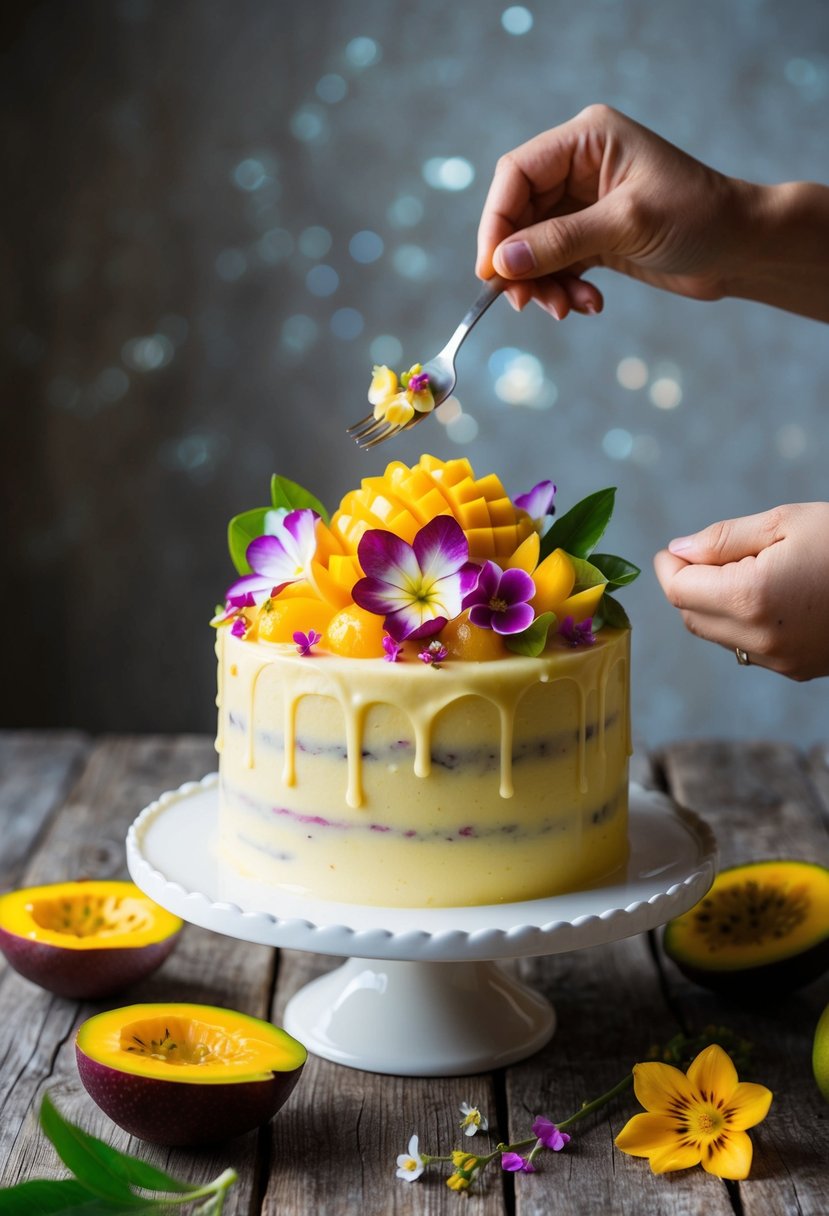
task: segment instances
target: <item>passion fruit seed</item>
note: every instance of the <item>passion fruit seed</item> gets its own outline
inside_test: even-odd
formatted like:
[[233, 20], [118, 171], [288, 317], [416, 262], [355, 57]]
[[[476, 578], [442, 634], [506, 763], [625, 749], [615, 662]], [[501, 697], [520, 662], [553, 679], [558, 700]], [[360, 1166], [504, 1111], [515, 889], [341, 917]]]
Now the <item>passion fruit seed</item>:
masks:
[[90, 898], [88, 892], [76, 897], [61, 900], [39, 899], [32, 902], [29, 909], [32, 920], [42, 929], [78, 938], [94, 936], [101, 937], [139, 931], [150, 928], [152, 924], [152, 914], [146, 903], [131, 897], [103, 896]]
[[151, 1019], [123, 1026], [120, 1037], [120, 1048], [125, 1052], [150, 1058], [172, 1065], [190, 1065], [240, 1063], [252, 1058], [252, 1052], [243, 1035], [228, 1035], [218, 1027], [193, 1019], [168, 1018], [163, 1020]]
[[769, 938], [782, 939], [792, 932], [808, 917], [811, 905], [810, 896], [804, 884], [781, 891], [779, 884], [763, 883], [751, 879], [741, 883], [734, 883], [704, 898], [694, 913], [694, 923], [709, 954], [714, 954], [727, 946], [760, 945]]

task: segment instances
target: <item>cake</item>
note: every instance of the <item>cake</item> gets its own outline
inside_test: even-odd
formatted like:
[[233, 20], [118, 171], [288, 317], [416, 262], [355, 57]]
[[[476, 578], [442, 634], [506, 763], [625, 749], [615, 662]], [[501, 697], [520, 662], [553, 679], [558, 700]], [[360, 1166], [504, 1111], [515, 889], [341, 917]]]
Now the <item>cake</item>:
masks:
[[635, 578], [636, 568], [622, 559], [592, 552], [610, 516], [614, 491], [600, 491], [553, 520], [554, 485], [547, 481], [512, 501], [495, 475], [476, 477], [468, 462], [423, 456], [414, 467], [395, 462], [348, 494], [330, 520], [317, 498], [282, 477], [272, 479], [272, 505], [248, 511], [230, 523], [230, 549], [240, 575], [214, 619], [218, 663], [219, 847], [223, 863], [274, 888], [320, 899], [386, 906], [453, 906], [534, 899], [597, 884], [625, 864], [627, 853], [629, 725], [629, 622], [611, 591]]

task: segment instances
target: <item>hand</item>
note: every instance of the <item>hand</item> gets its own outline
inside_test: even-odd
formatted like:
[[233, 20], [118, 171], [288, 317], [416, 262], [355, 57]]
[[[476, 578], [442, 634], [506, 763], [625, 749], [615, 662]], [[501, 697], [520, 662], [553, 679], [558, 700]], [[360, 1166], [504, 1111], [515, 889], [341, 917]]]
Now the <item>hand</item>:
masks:
[[714, 524], [695, 535], [674, 540], [654, 558], [656, 575], [670, 603], [679, 609], [688, 631], [733, 650], [736, 646], [746, 651], [752, 662], [798, 681], [829, 675], [829, 528], [829, 503], [806, 503], [779, 507], [764, 513]]
[[594, 266], [606, 266], [672, 292], [702, 300], [721, 298], [745, 227], [743, 209], [755, 188], [712, 170], [623, 115], [605, 106], [594, 104], [569, 121], [528, 141], [499, 160], [480, 220], [476, 272], [484, 280], [495, 272], [521, 282], [507, 292], [518, 309], [532, 299], [560, 320], [572, 309], [585, 313], [600, 311], [603, 303], [600, 292], [580, 276]]

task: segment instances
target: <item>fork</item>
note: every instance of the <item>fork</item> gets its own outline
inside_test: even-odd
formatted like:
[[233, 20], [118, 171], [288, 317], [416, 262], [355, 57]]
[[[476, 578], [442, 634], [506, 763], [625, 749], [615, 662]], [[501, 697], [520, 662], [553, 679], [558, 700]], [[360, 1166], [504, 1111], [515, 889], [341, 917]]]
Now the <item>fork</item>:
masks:
[[[454, 390], [457, 380], [455, 360], [459, 348], [473, 327], [508, 284], [497, 275], [487, 281], [448, 342], [438, 354], [422, 365], [422, 372], [428, 375], [435, 408], [448, 398]], [[376, 419], [372, 413], [346, 429], [361, 449], [367, 450], [400, 432], [416, 425], [434, 411], [418, 411], [407, 423], [390, 423], [384, 418]]]

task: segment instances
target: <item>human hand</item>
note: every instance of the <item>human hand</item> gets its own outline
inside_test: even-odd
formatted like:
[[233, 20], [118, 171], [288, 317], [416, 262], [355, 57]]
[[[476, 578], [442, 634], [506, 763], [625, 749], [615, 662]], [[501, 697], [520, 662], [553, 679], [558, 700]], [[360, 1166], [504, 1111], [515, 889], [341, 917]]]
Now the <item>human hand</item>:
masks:
[[717, 523], [691, 536], [671, 541], [667, 550], [659, 551], [654, 560], [656, 575], [670, 603], [679, 609], [688, 631], [733, 650], [738, 646], [748, 654], [750, 661], [800, 682], [829, 674], [829, 530], [829, 503], [806, 503], [778, 507], [764, 513]]
[[593, 266], [606, 266], [661, 288], [702, 301], [723, 296], [745, 226], [743, 212], [755, 188], [710, 169], [630, 119], [605, 105], [592, 105], [562, 125], [541, 134], [503, 156], [498, 162], [479, 224], [476, 274], [485, 280], [495, 272], [517, 283], [507, 291], [515, 307], [521, 308], [531, 299], [560, 320], [572, 309], [584, 313], [598, 312], [604, 303], [598, 290], [580, 277]]

